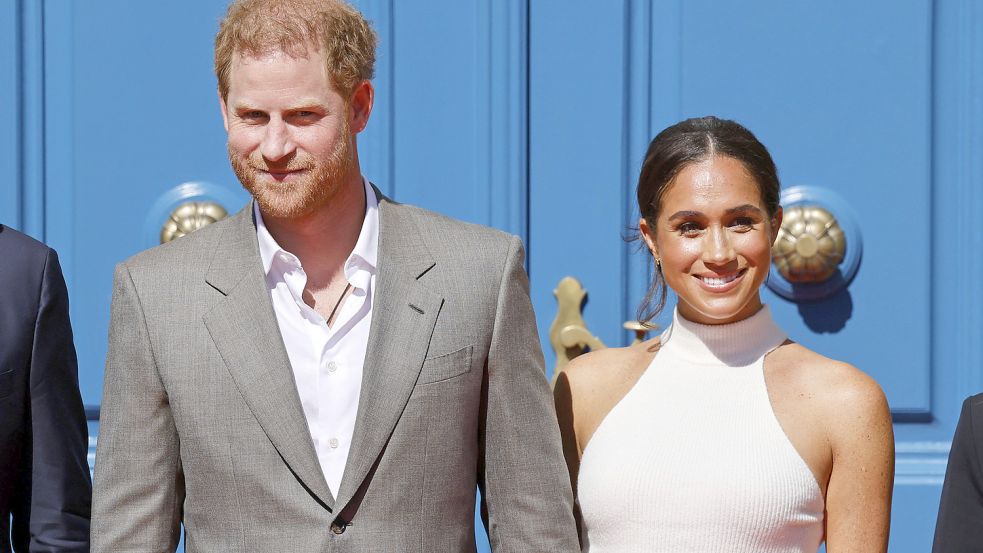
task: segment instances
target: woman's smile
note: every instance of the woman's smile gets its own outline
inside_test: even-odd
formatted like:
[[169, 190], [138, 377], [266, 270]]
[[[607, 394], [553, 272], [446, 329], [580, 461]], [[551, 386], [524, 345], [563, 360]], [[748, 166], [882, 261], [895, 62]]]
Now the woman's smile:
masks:
[[722, 275], [718, 274], [701, 274], [693, 275], [699, 282], [704, 289], [713, 293], [725, 293], [737, 287], [742, 281], [748, 269], [744, 268], [729, 274]]

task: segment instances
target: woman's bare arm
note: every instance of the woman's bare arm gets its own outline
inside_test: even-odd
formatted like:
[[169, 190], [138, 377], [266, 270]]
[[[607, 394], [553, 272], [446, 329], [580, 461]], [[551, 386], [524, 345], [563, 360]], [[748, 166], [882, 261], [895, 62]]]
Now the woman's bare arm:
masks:
[[887, 551], [894, 473], [894, 440], [891, 416], [884, 393], [875, 381], [854, 367], [836, 362], [829, 372], [829, 386], [827, 398], [827, 426], [833, 460], [826, 496], [826, 540], [828, 553], [883, 553]]

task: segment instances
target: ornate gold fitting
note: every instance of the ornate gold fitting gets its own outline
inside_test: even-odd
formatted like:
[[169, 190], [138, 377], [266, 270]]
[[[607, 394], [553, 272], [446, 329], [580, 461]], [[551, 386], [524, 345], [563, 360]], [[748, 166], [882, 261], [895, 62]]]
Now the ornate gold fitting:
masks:
[[785, 279], [792, 283], [813, 283], [824, 282], [834, 275], [846, 252], [846, 239], [843, 231], [834, 216], [824, 208], [812, 205], [798, 205], [784, 209], [784, 218], [776, 241], [772, 249], [772, 256], [775, 266]]
[[[553, 383], [563, 367], [571, 360], [589, 350], [594, 351], [608, 347], [588, 329], [582, 314], [583, 303], [588, 293], [577, 279], [568, 276], [561, 279], [554, 291], [558, 304], [557, 314], [550, 328], [550, 341], [556, 356], [556, 365], [554, 370]], [[645, 339], [647, 333], [658, 326], [637, 321], [627, 321], [622, 327], [635, 333], [633, 344], [637, 344]]]
[[198, 229], [223, 219], [227, 216], [227, 211], [219, 204], [208, 201], [199, 202], [185, 202], [174, 209], [160, 231], [160, 243], [162, 244], [190, 233]]

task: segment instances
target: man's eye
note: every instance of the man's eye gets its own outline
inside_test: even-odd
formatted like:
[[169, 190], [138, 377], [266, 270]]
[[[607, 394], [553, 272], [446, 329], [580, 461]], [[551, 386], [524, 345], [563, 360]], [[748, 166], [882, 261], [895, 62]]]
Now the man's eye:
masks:
[[296, 124], [302, 124], [300, 125], [310, 124], [316, 122], [320, 117], [319, 113], [305, 110], [303, 110], [292, 113], [289, 119]]
[[260, 111], [246, 111], [241, 116], [242, 118], [248, 120], [257, 120], [265, 118], [265, 114]]

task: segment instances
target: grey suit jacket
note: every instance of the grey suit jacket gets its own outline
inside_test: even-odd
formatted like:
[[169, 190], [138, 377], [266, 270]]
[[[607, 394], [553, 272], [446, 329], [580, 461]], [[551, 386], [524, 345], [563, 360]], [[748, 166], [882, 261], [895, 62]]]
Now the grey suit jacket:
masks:
[[239, 551], [435, 552], [473, 551], [475, 487], [481, 485], [493, 551], [578, 551], [571, 496], [529, 297], [520, 241], [515, 237], [393, 202], [380, 195], [379, 263], [371, 328], [353, 442], [337, 498], [332, 495], [320, 470], [262, 271], [251, 205], [230, 218], [134, 257], [117, 266], [94, 485], [91, 550], [101, 553], [174, 551], [183, 521], [188, 551], [226, 553]]

